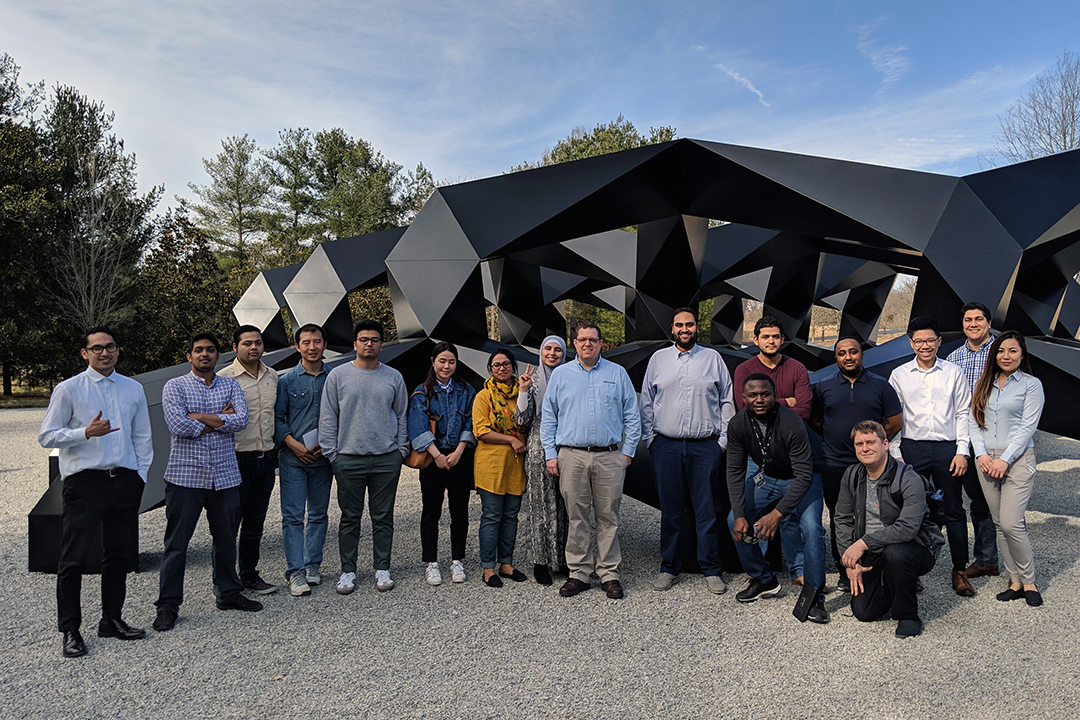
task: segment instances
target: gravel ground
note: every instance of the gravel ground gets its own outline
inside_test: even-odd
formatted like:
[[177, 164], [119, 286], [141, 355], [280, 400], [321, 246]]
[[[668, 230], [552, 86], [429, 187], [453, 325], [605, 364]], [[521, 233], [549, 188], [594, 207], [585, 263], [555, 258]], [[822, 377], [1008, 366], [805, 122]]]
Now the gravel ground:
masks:
[[[1042, 434], [1036, 437], [1040, 470], [1028, 517], [1045, 605], [1038, 609], [993, 599], [1006, 583], [1000, 578], [976, 578], [977, 598], [961, 599], [951, 592], [947, 560], [931, 572], [920, 600], [927, 630], [918, 639], [898, 640], [891, 621], [863, 625], [851, 616], [846, 596], [828, 595], [831, 625], [800, 624], [789, 614], [797, 593], [742, 606], [732, 596], [747, 583], [744, 575], [724, 576], [733, 591], [712, 597], [700, 576], [687, 576], [668, 593], [654, 592], [647, 584], [658, 568], [659, 511], [627, 498], [622, 527], [624, 601], [608, 601], [598, 587], [569, 600], [532, 581], [491, 590], [480, 582], [475, 535], [480, 501], [472, 500], [467, 583], [426, 586], [419, 545], [420, 496], [415, 471], [405, 469], [398, 494], [392, 592], [377, 594], [369, 572], [352, 596], [337, 596], [330, 579], [307, 598], [292, 598], [283, 590], [264, 599], [263, 613], [217, 612], [210, 590], [209, 533], [203, 520], [189, 550], [187, 597], [176, 630], [133, 642], [96, 638], [99, 583], [94, 575], [84, 581], [84, 633], [91, 654], [79, 660], [63, 659], [55, 623], [55, 576], [27, 572], [26, 516], [47, 484], [47, 454], [35, 442], [44, 410], [0, 410], [0, 555], [14, 573], [0, 600], [0, 621], [8, 650], [0, 658], [0, 717], [41, 718], [427, 717], [432, 718], [633, 717], [695, 718], [705, 716], [896, 718], [1068, 717], [1080, 712], [1080, 618], [1074, 598], [1080, 586], [1080, 442]], [[158, 509], [141, 520], [141, 572], [129, 577], [125, 619], [149, 630], [154, 614], [165, 513]], [[263, 542], [262, 574], [273, 582], [283, 581], [283, 555], [276, 493]], [[335, 574], [337, 509], [333, 501], [324, 571]], [[370, 557], [370, 535], [361, 541], [360, 558]], [[446, 512], [440, 542], [449, 548]]]

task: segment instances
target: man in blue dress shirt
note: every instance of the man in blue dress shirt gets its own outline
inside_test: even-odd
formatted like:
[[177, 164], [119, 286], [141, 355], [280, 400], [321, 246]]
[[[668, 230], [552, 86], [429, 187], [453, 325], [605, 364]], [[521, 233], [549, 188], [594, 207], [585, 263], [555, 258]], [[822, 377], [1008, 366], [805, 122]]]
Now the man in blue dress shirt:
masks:
[[147, 402], [141, 384], [114, 371], [120, 350], [111, 329], [97, 326], [81, 336], [81, 357], [89, 363], [86, 371], [59, 384], [52, 393], [38, 440], [44, 448], [58, 448], [63, 490], [61, 553], [57, 573], [58, 626], [63, 635], [63, 653], [66, 658], [85, 655], [87, 650], [81, 635], [81, 582], [88, 546], [99, 532], [103, 552], [101, 570], [102, 617], [98, 627], [98, 636], [131, 640], [145, 637], [145, 631], [128, 626], [121, 617], [126, 591], [126, 572], [136, 559], [124, 556], [126, 541], [138, 531], [138, 511], [153, 452]]
[[[626, 372], [622, 367], [600, 357], [601, 337], [599, 328], [591, 322], [582, 322], [578, 328], [574, 343], [577, 354], [576, 360], [557, 367], [552, 374], [543, 402], [541, 437], [548, 471], [560, 478], [560, 489], [570, 518], [565, 559], [572, 575], [560, 589], [560, 596], [571, 597], [589, 588], [590, 574], [595, 571], [607, 596], [612, 599], [622, 598], [624, 593], [619, 574], [621, 555], [617, 534], [624, 475], [639, 442], [641, 427], [636, 393]], [[599, 557], [594, 559], [591, 549], [590, 508], [595, 514]]]

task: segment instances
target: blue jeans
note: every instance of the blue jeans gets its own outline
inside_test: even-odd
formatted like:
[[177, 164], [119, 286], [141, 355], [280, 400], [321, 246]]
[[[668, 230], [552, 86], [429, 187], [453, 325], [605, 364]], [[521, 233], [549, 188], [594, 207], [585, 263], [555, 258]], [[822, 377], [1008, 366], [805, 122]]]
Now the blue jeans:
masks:
[[650, 453], [661, 510], [661, 571], [676, 575], [680, 573], [682, 561], [679, 545], [684, 517], [684, 508], [688, 499], [693, 511], [695, 520], [698, 560], [704, 576], [719, 576], [722, 570], [718, 552], [719, 533], [712, 488], [712, 475], [722, 453], [716, 439], [696, 440], [673, 439], [658, 434], [650, 445]]
[[[795, 578], [804, 576], [804, 551], [802, 535], [797, 522], [786, 517], [781, 519], [779, 531], [785, 564], [791, 577]], [[748, 455], [747, 460], [747, 480], [749, 483], [759, 470], [759, 466]], [[766, 542], [762, 549], [763, 553], [767, 551], [768, 544]], [[815, 481], [820, 483], [820, 478], [815, 472]]]
[[512, 565], [518, 525], [518, 514], [522, 500], [522, 495], [498, 495], [478, 488], [481, 499], [482, 514], [479, 529], [479, 552], [482, 569], [494, 569], [499, 564]]
[[[820, 479], [816, 477], [795, 510], [781, 517], [780, 530], [783, 540], [786, 523], [789, 532], [798, 533], [803, 543], [805, 560], [804, 575], [805, 584], [819, 589], [818, 599], [824, 601], [825, 572], [824, 567], [825, 546], [822, 522], [823, 508], [823, 493]], [[781, 480], [765, 476], [763, 484], [759, 487], [751, 477], [746, 483], [746, 499], [744, 509], [746, 519], [752, 526], [760, 517], [760, 509], [772, 501], [783, 497], [794, 483], [794, 479]], [[764, 557], [768, 544], [764, 542], [752, 545], [736, 541], [736, 548], [744, 569], [750, 577], [767, 583], [772, 581], [773, 575]], [[732, 512], [727, 520], [733, 532], [735, 519]]]
[[[286, 574], [290, 576], [294, 572], [308, 567], [317, 568], [321, 565], [328, 524], [328, 514], [333, 472], [329, 464], [297, 466], [281, 462], [279, 469], [283, 541], [287, 567]], [[307, 521], [305, 529], [305, 509]]]

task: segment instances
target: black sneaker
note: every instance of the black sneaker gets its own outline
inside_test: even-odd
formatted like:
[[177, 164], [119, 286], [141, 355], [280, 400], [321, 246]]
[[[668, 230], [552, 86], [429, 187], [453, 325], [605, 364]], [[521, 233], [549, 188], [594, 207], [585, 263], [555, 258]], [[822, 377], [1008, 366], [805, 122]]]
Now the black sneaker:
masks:
[[253, 612], [261, 611], [263, 608], [263, 604], [238, 594], [230, 600], [217, 600], [216, 605], [219, 610], [239, 610]]
[[157, 610], [156, 618], [152, 626], [155, 631], [164, 632], [171, 630], [175, 626], [178, 616], [178, 611], [170, 607], [162, 607]]
[[808, 613], [807, 619], [818, 624], [828, 624], [831, 619], [829, 614], [824, 605], [823, 601], [817, 599], [811, 606]]
[[921, 634], [923, 627], [923, 623], [919, 617], [911, 619], [904, 619], [899, 621], [895, 633], [896, 636], [902, 638], [913, 637]]
[[278, 590], [278, 586], [268, 583], [259, 576], [256, 576], [254, 580], [244, 580], [243, 583], [244, 588], [258, 595], [266, 595], [274, 593]]
[[847, 573], [841, 573], [837, 585], [837, 590], [845, 594], [850, 594], [851, 588], [850, 580], [846, 574]]
[[755, 601], [760, 597], [774, 597], [780, 594], [781, 590], [781, 586], [779, 581], [774, 575], [768, 582], [764, 582], [757, 579], [751, 579], [746, 589], [737, 594], [736, 598], [739, 602], [748, 603]]

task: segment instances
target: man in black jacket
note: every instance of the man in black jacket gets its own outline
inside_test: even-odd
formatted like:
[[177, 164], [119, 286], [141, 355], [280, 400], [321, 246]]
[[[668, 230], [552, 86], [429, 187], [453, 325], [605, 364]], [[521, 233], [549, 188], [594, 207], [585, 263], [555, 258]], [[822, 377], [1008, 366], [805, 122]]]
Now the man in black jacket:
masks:
[[[811, 621], [824, 624], [830, 619], [824, 605], [824, 534], [822, 525], [823, 499], [821, 484], [813, 478], [811, 452], [805, 427], [801, 419], [794, 411], [775, 402], [775, 388], [769, 375], [755, 373], [745, 379], [742, 390], [745, 407], [732, 418], [728, 427], [727, 481], [732, 510], [729, 521], [743, 567], [750, 577], [749, 586], [735, 597], [747, 604], [761, 597], [774, 597], [780, 593], [780, 584], [765, 561], [763, 545], [773, 538], [781, 524], [789, 524], [803, 538], [805, 556], [804, 583], [818, 591], [807, 616]], [[747, 478], [747, 457], [759, 465], [759, 471]]]
[[918, 577], [930, 571], [945, 540], [940, 530], [930, 519], [926, 499], [926, 483], [911, 467], [890, 457], [885, 429], [875, 421], [864, 421], [853, 426], [852, 437], [859, 464], [850, 466], [842, 478], [836, 513], [837, 541], [851, 586], [853, 615], [865, 622], [879, 620], [888, 612], [897, 622], [897, 637], [911, 637], [921, 633], [924, 625], [918, 615], [916, 584]]

